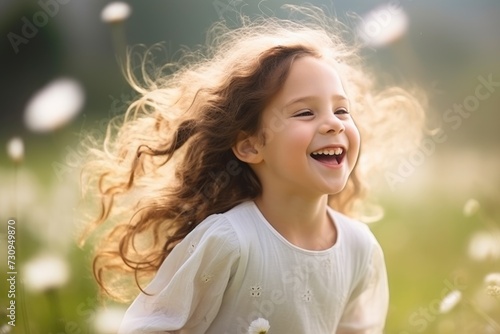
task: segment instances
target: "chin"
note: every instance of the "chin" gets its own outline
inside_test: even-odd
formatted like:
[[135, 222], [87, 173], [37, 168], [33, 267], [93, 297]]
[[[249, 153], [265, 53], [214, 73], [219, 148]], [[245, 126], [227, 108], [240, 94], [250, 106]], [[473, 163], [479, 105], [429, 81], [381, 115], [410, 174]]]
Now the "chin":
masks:
[[345, 183], [334, 186], [336, 185], [328, 187], [324, 193], [326, 195], [335, 195], [343, 191], [345, 188], [346, 183]]

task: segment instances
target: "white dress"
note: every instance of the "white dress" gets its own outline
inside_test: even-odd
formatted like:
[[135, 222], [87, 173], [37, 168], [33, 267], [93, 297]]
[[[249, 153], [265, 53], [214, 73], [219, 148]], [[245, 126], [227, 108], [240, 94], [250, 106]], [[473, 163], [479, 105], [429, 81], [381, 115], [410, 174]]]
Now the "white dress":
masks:
[[302, 249], [290, 243], [269, 224], [253, 202], [245, 202], [222, 214], [211, 215], [200, 224], [174, 249], [161, 266], [155, 277], [145, 290], [153, 296], [140, 294], [127, 310], [120, 328], [119, 334], [133, 333], [246, 334], [251, 322], [260, 317], [268, 320], [270, 325], [269, 334], [303, 334], [382, 333], [388, 308], [388, 285], [382, 250], [368, 227], [329, 208], [329, 213], [336, 226], [338, 235], [336, 244], [327, 250], [315, 251]]

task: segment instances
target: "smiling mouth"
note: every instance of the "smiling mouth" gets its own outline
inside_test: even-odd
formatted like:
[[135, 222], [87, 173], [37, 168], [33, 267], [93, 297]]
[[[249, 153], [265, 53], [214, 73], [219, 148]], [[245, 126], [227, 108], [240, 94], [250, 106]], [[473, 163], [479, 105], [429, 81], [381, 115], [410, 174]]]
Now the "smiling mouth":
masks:
[[318, 150], [311, 153], [310, 156], [314, 159], [325, 164], [334, 165], [339, 165], [343, 160], [345, 156], [346, 151], [342, 148], [338, 147], [336, 148], [331, 148]]

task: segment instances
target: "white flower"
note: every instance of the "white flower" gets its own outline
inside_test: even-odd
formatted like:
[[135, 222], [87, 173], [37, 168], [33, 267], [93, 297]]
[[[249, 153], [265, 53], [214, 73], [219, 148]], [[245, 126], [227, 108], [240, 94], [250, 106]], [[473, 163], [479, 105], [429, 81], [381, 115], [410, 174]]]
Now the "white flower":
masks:
[[479, 202], [477, 200], [473, 199], [469, 199], [465, 204], [463, 210], [463, 214], [467, 217], [469, 217], [473, 215], [479, 210], [480, 206]]
[[102, 334], [113, 334], [117, 333], [126, 310], [125, 308], [121, 307], [107, 307], [98, 309], [96, 315], [94, 322], [94, 326], [97, 333]]
[[491, 296], [496, 297], [500, 296], [500, 286], [494, 285], [488, 285], [486, 289], [487, 294]]
[[390, 44], [402, 37], [408, 29], [408, 19], [406, 14], [400, 6], [390, 5], [386, 5], [377, 8], [371, 11], [362, 18], [362, 22], [358, 27], [358, 33], [367, 45], [378, 47]]
[[9, 325], [7, 323], [3, 324], [0, 328], [0, 333], [2, 334], [6, 334], [11, 333], [13, 327]]
[[122, 2], [113, 2], [105, 6], [101, 13], [101, 18], [104, 22], [111, 23], [115, 23], [120, 22], [126, 20], [130, 16], [131, 10], [130, 6], [126, 3]]
[[16, 163], [22, 161], [24, 156], [24, 144], [21, 138], [17, 137], [13, 137], [15, 138], [10, 139], [7, 144], [7, 152], [9, 157]]
[[446, 313], [452, 310], [460, 301], [462, 297], [462, 293], [461, 292], [457, 290], [453, 290], [443, 298], [439, 306], [439, 312], [442, 313]]
[[54, 130], [66, 124], [76, 116], [83, 106], [84, 102], [84, 93], [80, 84], [76, 80], [65, 78], [61, 78], [51, 82], [35, 94], [29, 101], [25, 110], [24, 119], [26, 126], [31, 130], [35, 132], [46, 132]]
[[63, 286], [68, 280], [69, 276], [69, 269], [66, 261], [57, 255], [51, 254], [41, 254], [25, 264], [22, 270], [23, 280], [26, 287], [30, 290], [37, 292], [42, 292]]
[[493, 231], [480, 231], [473, 234], [469, 242], [468, 251], [469, 256], [474, 260], [480, 261], [487, 260], [494, 260], [500, 258], [500, 230]]
[[248, 330], [248, 334], [266, 334], [268, 331], [270, 327], [268, 320], [267, 320], [263, 318], [259, 318], [251, 322]]
[[500, 286], [500, 273], [491, 273], [487, 275], [486, 276], [484, 280], [486, 284], [491, 285], [495, 285]]
[[487, 294], [495, 297], [500, 296], [500, 273], [491, 273], [486, 276], [484, 280], [487, 285], [486, 290]]

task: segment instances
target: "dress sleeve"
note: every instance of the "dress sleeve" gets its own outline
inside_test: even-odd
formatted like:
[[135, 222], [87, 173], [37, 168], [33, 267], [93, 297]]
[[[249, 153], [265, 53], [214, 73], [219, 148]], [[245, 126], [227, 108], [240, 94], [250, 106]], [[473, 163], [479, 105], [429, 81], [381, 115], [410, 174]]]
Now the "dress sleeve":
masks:
[[383, 252], [378, 242], [374, 240], [375, 242], [372, 248], [371, 256], [366, 274], [360, 281], [354, 290], [347, 304], [339, 324], [336, 334], [379, 334], [383, 333], [389, 302], [389, 294], [386, 269]]
[[174, 248], [159, 269], [155, 277], [145, 289], [147, 294], [141, 293], [131, 305], [125, 314], [120, 327], [119, 334], [136, 333], [175, 333], [204, 332], [209, 327], [219, 310], [226, 287], [231, 276], [235, 271], [239, 254], [239, 243], [236, 233], [224, 217], [215, 215], [209, 217], [192, 231], [185, 239]]

